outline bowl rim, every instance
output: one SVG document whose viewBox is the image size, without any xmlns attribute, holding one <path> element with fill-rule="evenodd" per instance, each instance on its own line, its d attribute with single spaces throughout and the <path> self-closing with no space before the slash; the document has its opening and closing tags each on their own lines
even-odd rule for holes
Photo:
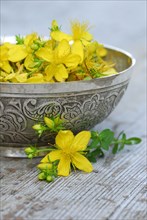
<svg viewBox="0 0 147 220">
<path fill-rule="evenodd" d="M 112 80 L 114 76 L 119 76 L 126 73 L 126 72 L 132 68 L 133 68 L 136 63 L 136 60 L 132 54 L 125 50 L 115 46 L 112 46 L 108 44 L 102 43 L 104 46 L 104 48 L 116 51 L 121 53 L 125 55 L 131 59 L 131 65 L 129 67 L 122 71 L 118 72 L 118 74 L 107 76 L 106 76 L 99 78 L 95 78 L 87 81 L 87 80 L 72 81 L 66 82 L 56 82 L 52 83 L 48 82 L 44 83 L 16 83 L 4 82 L 0 82 L 1 85 L 17 85 L 15 86 L 20 85 L 56 85 L 61 84 L 59 85 L 63 84 L 62 85 L 66 84 L 66 85 L 84 82 L 94 82 L 95 80 L 98 81 L 103 81 L 105 79 L 111 79 L 112 77 Z"/>
</svg>

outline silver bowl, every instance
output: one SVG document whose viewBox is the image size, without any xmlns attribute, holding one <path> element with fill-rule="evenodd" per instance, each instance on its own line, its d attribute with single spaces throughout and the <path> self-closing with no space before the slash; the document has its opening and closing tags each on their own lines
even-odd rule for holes
<svg viewBox="0 0 147 220">
<path fill-rule="evenodd" d="M 109 46 L 104 46 L 109 50 L 106 59 L 116 63 L 116 68 L 119 74 L 91 80 L 87 81 L 77 81 L 61 83 L 32 84 L 0 83 L 0 150 L 2 156 L 15 157 L 25 157 L 24 148 L 30 144 L 38 143 L 38 145 L 43 146 L 50 142 L 49 137 L 45 135 L 41 138 L 39 140 L 35 132 L 32 128 L 33 125 L 39 121 L 42 121 L 45 115 L 54 116 L 60 115 L 64 120 L 66 129 L 70 129 L 75 133 L 76 133 L 82 130 L 87 130 L 106 119 L 116 106 L 122 97 L 126 90 L 130 79 L 133 67 L 135 63 L 135 59 L 127 52 L 117 48 Z"/>
</svg>

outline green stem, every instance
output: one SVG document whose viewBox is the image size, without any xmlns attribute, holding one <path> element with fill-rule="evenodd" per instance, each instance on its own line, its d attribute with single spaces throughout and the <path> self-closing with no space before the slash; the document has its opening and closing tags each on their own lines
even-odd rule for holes
<svg viewBox="0 0 147 220">
<path fill-rule="evenodd" d="M 116 140 L 112 142 L 111 145 L 115 144 L 124 143 L 125 144 L 124 140 Z"/>
<path fill-rule="evenodd" d="M 38 154 L 39 152 L 52 151 L 56 149 L 52 148 L 48 149 L 50 148 L 44 148 L 46 149 L 41 149 L 36 151 Z"/>
</svg>

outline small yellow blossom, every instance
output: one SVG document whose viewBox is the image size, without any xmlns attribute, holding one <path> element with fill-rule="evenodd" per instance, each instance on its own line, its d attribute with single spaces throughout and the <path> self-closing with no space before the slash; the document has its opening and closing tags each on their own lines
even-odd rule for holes
<svg viewBox="0 0 147 220">
<path fill-rule="evenodd" d="M 34 42 L 34 41 L 38 39 L 38 37 L 37 33 L 31 33 L 33 34 L 29 34 L 25 36 L 24 41 L 24 45 L 28 48 L 26 49 L 30 50 L 31 53 L 30 46 L 31 48 L 31 46 Z"/>
<path fill-rule="evenodd" d="M 79 133 L 75 136 L 73 134 L 70 130 L 60 130 L 55 139 L 57 150 L 55 150 L 46 155 L 41 161 L 43 163 L 52 162 L 58 160 L 59 160 L 59 163 L 57 168 L 58 170 L 58 175 L 64 176 L 68 176 L 70 172 L 70 166 L 72 163 L 72 165 L 80 170 L 87 172 L 92 172 L 93 168 L 92 165 L 86 157 L 82 155 L 82 153 L 86 148 L 89 142 L 91 135 L 92 134 L 88 131 L 83 131 Z"/>
<path fill-rule="evenodd" d="M 71 22 L 71 34 L 67 34 L 63 32 L 56 21 L 57 20 L 53 20 L 50 30 L 50 38 L 44 39 L 36 33 L 31 33 L 22 38 L 20 35 L 16 35 L 16 43 L 13 44 L 8 42 L 3 43 L 0 47 L 0 82 L 23 83 L 49 83 L 69 81 L 85 80 L 113 75 L 118 73 L 114 68 L 114 64 L 107 61 L 102 58 L 107 55 L 107 51 L 101 43 L 100 45 L 97 41 L 93 41 L 93 36 L 89 32 L 89 28 L 87 23 L 81 23 L 77 21 Z"/>
<path fill-rule="evenodd" d="M 83 45 L 87 45 L 92 41 L 93 37 L 88 31 L 89 28 L 87 23 L 83 23 L 81 24 L 80 22 L 76 21 L 77 22 L 72 22 L 71 24 L 72 36 L 72 40 L 75 41 L 81 41 Z"/>
<path fill-rule="evenodd" d="M 57 81 L 61 82 L 68 78 L 68 72 L 67 68 L 73 68 L 77 66 L 81 60 L 81 58 L 77 55 L 71 53 L 70 45 L 69 44 L 67 40 L 62 40 L 57 47 L 53 50 L 47 47 L 42 48 L 37 51 L 36 54 L 39 58 L 43 59 L 49 63 L 45 70 L 46 76 L 46 80 L 48 81 L 52 80 L 52 79 L 54 76 Z"/>
<path fill-rule="evenodd" d="M 70 42 L 70 43 L 72 46 L 72 50 L 73 54 L 79 55 L 81 58 L 81 62 L 83 61 L 84 53 L 84 47 L 82 47 L 87 45 L 92 41 L 93 37 L 88 31 L 88 24 L 86 23 L 81 23 L 77 21 L 74 22 L 71 22 L 71 28 L 72 34 L 70 35 L 68 35 L 61 31 L 60 30 L 56 31 L 52 31 L 51 33 L 51 37 L 55 40 L 60 42 L 61 40 L 65 39 Z"/>
<path fill-rule="evenodd" d="M 58 25 L 56 21 L 53 21 L 52 25 L 53 29 L 52 33 L 51 31 L 51 36 L 53 39 L 57 41 L 62 41 L 60 40 L 66 39 L 67 41 L 71 41 L 75 42 L 77 41 L 81 41 L 83 45 L 87 45 L 88 44 L 92 41 L 93 37 L 88 31 L 89 28 L 87 23 L 81 23 L 77 21 L 73 22 L 71 22 L 71 28 L 72 34 L 70 35 L 68 35 L 61 31 L 60 30 L 59 28 L 54 30 L 55 27 L 58 27 Z"/>
<path fill-rule="evenodd" d="M 69 35 L 61 31 L 56 20 L 53 20 L 52 23 L 50 35 L 53 40 L 58 41 L 63 41 L 61 40 L 66 39 L 68 41 L 72 40 L 72 37 Z"/>
</svg>

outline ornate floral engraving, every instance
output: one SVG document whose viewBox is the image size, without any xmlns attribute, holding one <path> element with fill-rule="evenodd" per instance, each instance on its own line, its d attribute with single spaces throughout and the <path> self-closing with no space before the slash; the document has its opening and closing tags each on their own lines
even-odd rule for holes
<svg viewBox="0 0 147 220">
<path fill-rule="evenodd" d="M 42 145 L 48 142 L 48 136 L 43 136 L 39 141 L 33 129 L 32 130 L 32 125 L 39 120 L 43 120 L 44 115 L 52 116 L 61 115 L 65 122 L 65 127 L 74 131 L 75 133 L 83 129 L 89 129 L 104 120 L 112 111 L 120 100 L 124 93 L 127 87 L 128 82 L 124 85 L 119 87 L 114 87 L 110 89 L 102 90 L 95 90 L 83 93 L 76 93 L 71 96 L 71 94 L 66 96 L 64 94 L 59 97 L 31 97 L 33 98 L 27 97 L 2 97 L 0 103 L 0 141 L 1 145 L 9 146 L 13 146 L 28 145 L 28 143 L 34 143 L 38 140 L 39 142 Z"/>
</svg>

